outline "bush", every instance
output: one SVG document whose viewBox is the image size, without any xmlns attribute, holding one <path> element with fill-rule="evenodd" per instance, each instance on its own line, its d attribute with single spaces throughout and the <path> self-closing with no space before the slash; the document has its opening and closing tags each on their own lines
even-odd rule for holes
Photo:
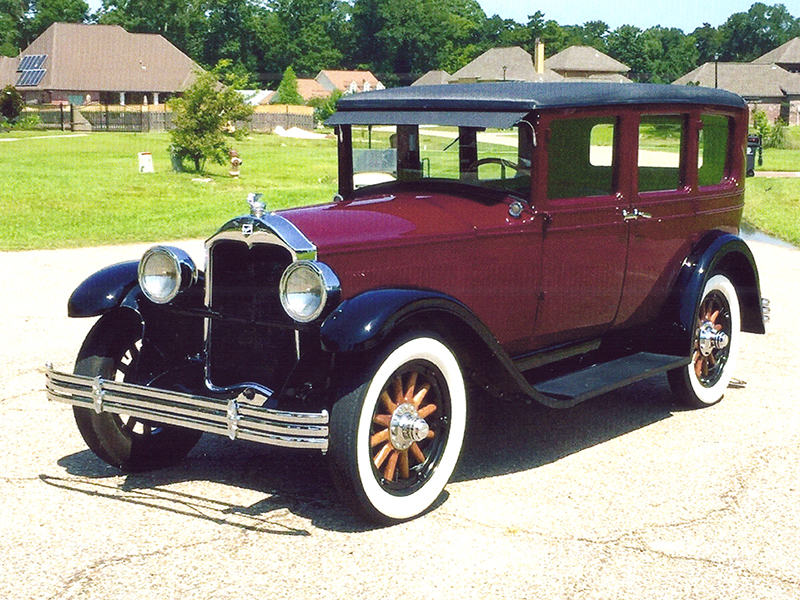
<svg viewBox="0 0 800 600">
<path fill-rule="evenodd" d="M 337 89 L 328 97 L 313 98 L 309 100 L 308 105 L 314 107 L 314 115 L 315 123 L 322 124 L 335 113 L 336 104 L 343 95 L 341 91 Z"/>
<path fill-rule="evenodd" d="M 24 101 L 22 97 L 13 85 L 7 85 L 0 93 L 0 116 L 4 117 L 7 122 L 14 123 L 19 117 L 24 107 Z"/>
<path fill-rule="evenodd" d="M 783 149 L 789 147 L 789 143 L 786 130 L 787 126 L 786 122 L 779 118 L 774 124 L 770 124 L 765 112 L 761 110 L 756 110 L 753 115 L 753 127 L 762 140 L 763 148 L 774 148 Z"/>
</svg>

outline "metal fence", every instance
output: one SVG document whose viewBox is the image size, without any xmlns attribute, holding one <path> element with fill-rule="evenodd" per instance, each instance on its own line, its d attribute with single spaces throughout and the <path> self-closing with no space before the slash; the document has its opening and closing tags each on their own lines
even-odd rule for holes
<svg viewBox="0 0 800 600">
<path fill-rule="evenodd" d="M 25 108 L 25 116 L 38 116 L 44 128 L 78 131 L 156 132 L 170 131 L 173 127 L 173 113 L 164 105 L 101 105 L 96 104 L 85 106 L 57 105 L 29 106 Z M 304 106 L 268 105 L 257 107 L 253 115 L 247 122 L 237 123 L 237 128 L 247 128 L 256 132 L 272 132 L 278 125 L 287 129 L 294 127 L 310 130 L 314 127 L 313 108 Z"/>
</svg>

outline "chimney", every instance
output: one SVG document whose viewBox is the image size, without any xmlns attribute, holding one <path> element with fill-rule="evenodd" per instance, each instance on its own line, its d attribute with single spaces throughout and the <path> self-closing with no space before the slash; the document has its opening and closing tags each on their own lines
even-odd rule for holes
<svg viewBox="0 0 800 600">
<path fill-rule="evenodd" d="M 534 62 L 535 70 L 537 74 L 543 74 L 545 70 L 544 64 L 545 60 L 545 49 L 544 44 L 541 40 L 541 38 L 537 37 L 534 43 Z"/>
</svg>

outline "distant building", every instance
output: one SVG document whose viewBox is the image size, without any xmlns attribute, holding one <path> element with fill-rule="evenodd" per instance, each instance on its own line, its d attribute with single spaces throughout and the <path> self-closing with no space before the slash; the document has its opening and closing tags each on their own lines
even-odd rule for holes
<svg viewBox="0 0 800 600">
<path fill-rule="evenodd" d="M 431 85 L 441 85 L 449 83 L 451 76 L 448 72 L 441 70 L 433 70 L 428 72 L 411 84 L 412 86 Z"/>
<path fill-rule="evenodd" d="M 0 61 L 0 85 L 13 84 L 28 102 L 74 104 L 97 102 L 108 104 L 161 104 L 168 98 L 185 90 L 194 82 L 198 65 L 160 35 L 129 33 L 119 26 L 54 23 L 17 57 Z"/>
<path fill-rule="evenodd" d="M 583 79 L 619 82 L 631 82 L 626 76 L 630 70 L 628 66 L 589 46 L 572 46 L 545 60 L 545 67 L 557 73 L 567 79 Z"/>
<path fill-rule="evenodd" d="M 315 79 L 319 85 L 330 93 L 337 89 L 346 94 L 368 92 L 374 90 L 384 89 L 384 85 L 369 71 L 321 70 Z"/>
<path fill-rule="evenodd" d="M 327 98 L 332 92 L 332 90 L 327 89 L 320 84 L 316 79 L 297 79 L 298 92 L 305 102 L 317 98 Z"/>
<path fill-rule="evenodd" d="M 676 85 L 695 85 L 712 88 L 717 87 L 737 94 L 743 97 L 751 107 L 751 111 L 756 109 L 763 110 L 771 121 L 781 118 L 789 124 L 800 125 L 800 74 L 792 73 L 775 64 L 708 62 L 675 81 Z"/>
<path fill-rule="evenodd" d="M 753 61 L 753 64 L 775 64 L 784 69 L 792 73 L 800 73 L 800 37 L 795 37 L 779 47 L 772 51 L 767 53 Z"/>
<path fill-rule="evenodd" d="M 551 70 L 543 68 L 537 69 L 533 59 L 530 54 L 520 47 L 507 47 L 490 49 L 454 73 L 448 82 L 453 83 L 493 82 L 508 81 L 522 81 L 529 82 L 562 80 L 561 76 Z"/>
</svg>

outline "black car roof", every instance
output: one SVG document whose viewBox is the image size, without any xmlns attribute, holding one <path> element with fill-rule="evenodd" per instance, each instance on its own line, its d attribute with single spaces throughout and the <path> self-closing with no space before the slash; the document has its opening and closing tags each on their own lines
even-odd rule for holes
<svg viewBox="0 0 800 600">
<path fill-rule="evenodd" d="M 746 107 L 745 101 L 739 96 L 723 90 L 691 86 L 589 82 L 563 82 L 543 83 L 502 82 L 494 83 L 457 84 L 395 88 L 345 96 L 337 103 L 337 112 L 327 121 L 327 125 L 362 124 L 422 124 L 475 126 L 508 128 L 518 122 L 531 111 L 552 108 L 570 108 L 602 106 L 656 104 L 699 105 L 738 108 Z"/>
</svg>

